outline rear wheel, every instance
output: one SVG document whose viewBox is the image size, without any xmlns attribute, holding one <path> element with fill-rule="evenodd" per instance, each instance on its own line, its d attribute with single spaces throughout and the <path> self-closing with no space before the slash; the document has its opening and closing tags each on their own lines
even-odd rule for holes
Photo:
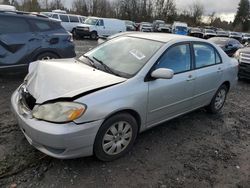
<svg viewBox="0 0 250 188">
<path fill-rule="evenodd" d="M 53 53 L 49 52 L 44 52 L 46 53 L 43 53 L 37 56 L 36 60 L 43 60 L 58 59 L 59 57 L 59 56 Z"/>
<path fill-rule="evenodd" d="M 94 145 L 94 152 L 97 158 L 103 161 L 111 161 L 123 156 L 124 155 L 131 149 L 133 145 L 137 135 L 138 130 L 138 126 L 136 121 L 134 117 L 126 113 L 121 113 L 123 114 L 118 114 L 114 116 L 113 116 L 105 121 L 99 130 L 96 137 Z"/>
<path fill-rule="evenodd" d="M 212 100 L 210 104 L 207 108 L 207 110 L 211 113 L 218 113 L 223 107 L 226 100 L 227 95 L 228 91 L 228 87 L 226 85 L 222 85 L 218 90 Z"/>
</svg>

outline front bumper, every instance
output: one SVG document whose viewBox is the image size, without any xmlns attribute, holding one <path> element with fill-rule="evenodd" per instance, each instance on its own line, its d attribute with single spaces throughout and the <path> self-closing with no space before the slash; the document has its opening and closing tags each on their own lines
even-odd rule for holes
<svg viewBox="0 0 250 188">
<path fill-rule="evenodd" d="M 26 117 L 19 112 L 19 92 L 15 91 L 11 99 L 12 108 L 15 115 L 18 121 L 19 126 L 29 143 L 42 152 L 46 154 L 55 158 L 63 159 L 67 159 L 80 157 L 89 156 L 93 155 L 93 147 L 96 135 L 103 121 L 101 120 L 96 121 L 89 123 L 82 124 L 78 125 L 72 122 L 64 124 L 57 124 L 38 120 Z"/>
<path fill-rule="evenodd" d="M 91 34 L 92 33 L 88 30 L 84 30 L 81 28 L 77 28 L 76 31 L 76 35 L 82 37 L 86 36 L 90 36 Z"/>
</svg>

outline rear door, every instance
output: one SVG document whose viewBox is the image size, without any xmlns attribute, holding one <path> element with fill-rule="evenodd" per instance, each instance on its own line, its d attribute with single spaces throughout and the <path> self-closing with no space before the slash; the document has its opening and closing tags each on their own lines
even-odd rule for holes
<svg viewBox="0 0 250 188">
<path fill-rule="evenodd" d="M 147 120 L 148 126 L 154 125 L 154 124 L 168 119 L 186 112 L 192 109 L 192 100 L 194 89 L 194 84 L 195 74 L 192 68 L 192 64 L 191 47 L 189 43 L 185 43 L 183 44 L 179 44 L 169 48 L 163 55 L 155 67 L 155 69 L 160 68 L 165 68 L 172 69 L 175 73 L 173 78 L 168 80 L 164 79 L 160 79 L 149 81 L 148 107 L 148 116 Z"/>
<path fill-rule="evenodd" d="M 223 65 L 222 60 L 217 50 L 211 45 L 207 43 L 194 43 L 193 46 L 194 51 L 195 67 L 195 71 L 196 77 L 194 81 L 195 86 L 195 90 L 193 102 L 193 106 L 197 108 L 209 104 L 216 91 L 217 91 L 222 81 L 223 73 Z"/>
<path fill-rule="evenodd" d="M 0 24 L 0 68 L 11 66 L 22 66 L 28 63 L 29 59 L 28 54 L 29 54 L 30 42 L 33 38 L 30 25 L 28 23 L 24 18 L 10 15 L 6 16 L 7 15 L 1 15 Z"/>
</svg>

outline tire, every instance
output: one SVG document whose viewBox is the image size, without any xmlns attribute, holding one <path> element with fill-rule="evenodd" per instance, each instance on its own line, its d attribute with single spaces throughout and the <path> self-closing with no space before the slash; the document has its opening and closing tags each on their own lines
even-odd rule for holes
<svg viewBox="0 0 250 188">
<path fill-rule="evenodd" d="M 54 59 L 58 59 L 59 57 L 59 56 L 53 53 L 49 52 L 44 52 L 46 53 L 41 53 L 41 54 L 37 56 L 35 60 L 45 60 Z"/>
<path fill-rule="evenodd" d="M 220 112 L 224 105 L 227 97 L 227 94 L 229 89 L 226 85 L 222 85 L 218 90 L 214 96 L 211 102 L 207 108 L 206 108 L 208 112 L 213 113 L 211 114 L 215 114 L 219 112 Z"/>
<path fill-rule="evenodd" d="M 74 28 L 71 33 L 72 33 L 74 39 L 78 39 L 79 38 L 76 32 L 76 29 Z"/>
<path fill-rule="evenodd" d="M 93 31 L 92 33 L 91 31 L 90 38 L 93 40 L 98 40 L 98 37 L 97 32 Z"/>
<path fill-rule="evenodd" d="M 121 157 L 125 155 L 132 148 L 138 132 L 138 125 L 134 117 L 129 114 L 125 113 L 121 113 L 113 116 L 106 120 L 103 124 L 99 130 L 95 139 L 94 148 L 94 153 L 97 158 L 102 161 L 112 161 Z"/>
</svg>

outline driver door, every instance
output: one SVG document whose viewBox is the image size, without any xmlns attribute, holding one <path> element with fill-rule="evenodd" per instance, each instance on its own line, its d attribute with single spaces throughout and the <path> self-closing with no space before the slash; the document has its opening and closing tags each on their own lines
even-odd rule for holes
<svg viewBox="0 0 250 188">
<path fill-rule="evenodd" d="M 192 69 L 192 63 L 190 43 L 182 43 L 169 48 L 163 55 L 159 61 L 156 65 L 154 69 L 161 68 L 166 68 L 174 70 L 174 77 L 171 79 L 160 79 L 149 81 L 148 107 L 147 124 L 148 127 L 152 126 L 157 123 L 162 122 L 176 116 L 188 111 L 192 109 L 192 99 L 194 91 L 194 85 L 195 73 Z"/>
</svg>

